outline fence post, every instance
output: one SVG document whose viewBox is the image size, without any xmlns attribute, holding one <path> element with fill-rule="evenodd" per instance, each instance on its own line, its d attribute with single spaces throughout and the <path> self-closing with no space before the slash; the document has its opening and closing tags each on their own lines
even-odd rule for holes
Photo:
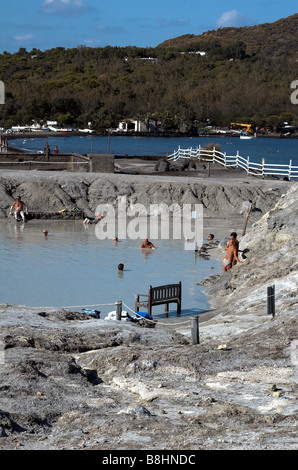
<svg viewBox="0 0 298 470">
<path fill-rule="evenodd" d="M 247 172 L 247 176 L 249 173 L 249 166 L 250 158 L 248 155 L 247 160 L 247 171 L 246 169 Z"/>
<path fill-rule="evenodd" d="M 272 317 L 276 316 L 275 315 L 275 285 L 267 287 L 267 314 L 272 314 Z"/>
<path fill-rule="evenodd" d="M 264 172 L 265 164 L 265 160 L 263 157 L 261 161 L 262 167 L 262 178 L 264 178 Z"/>
<path fill-rule="evenodd" d="M 238 168 L 239 155 L 239 151 L 237 149 L 236 160 L 236 168 Z"/>
<path fill-rule="evenodd" d="M 289 165 L 288 178 L 290 182 L 291 179 L 291 174 L 292 160 L 290 160 Z"/>
<path fill-rule="evenodd" d="M 116 320 L 120 321 L 121 320 L 122 310 L 122 301 L 116 301 Z"/>
<path fill-rule="evenodd" d="M 200 317 L 196 316 L 191 319 L 191 330 L 192 340 L 192 344 L 199 344 L 199 318 Z"/>
</svg>

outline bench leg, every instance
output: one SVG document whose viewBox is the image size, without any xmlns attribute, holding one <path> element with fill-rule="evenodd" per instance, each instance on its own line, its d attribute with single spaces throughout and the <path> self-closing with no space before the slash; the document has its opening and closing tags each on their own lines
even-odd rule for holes
<svg viewBox="0 0 298 470">
<path fill-rule="evenodd" d="M 179 300 L 177 303 L 177 317 L 180 317 L 181 315 L 181 303 Z"/>
</svg>

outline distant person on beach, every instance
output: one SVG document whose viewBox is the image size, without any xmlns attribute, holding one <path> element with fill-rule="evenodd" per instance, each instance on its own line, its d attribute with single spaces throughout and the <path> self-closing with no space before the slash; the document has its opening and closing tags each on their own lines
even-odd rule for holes
<svg viewBox="0 0 298 470">
<path fill-rule="evenodd" d="M 103 222 L 103 217 L 99 214 L 94 217 L 95 218 L 90 218 L 86 217 L 83 222 L 84 225 L 95 224 L 96 224 L 102 220 Z"/>
<path fill-rule="evenodd" d="M 243 263 L 239 259 L 237 255 L 237 249 L 238 245 L 236 240 L 231 240 L 228 244 L 227 252 L 225 257 L 223 261 L 223 273 L 230 270 L 232 268 L 234 260 L 236 260 L 236 262 Z"/>
<path fill-rule="evenodd" d="M 20 196 L 18 196 L 15 201 L 12 205 L 10 209 L 9 215 L 13 215 L 12 214 L 13 209 L 15 212 L 15 218 L 16 220 L 20 220 L 20 215 L 22 219 L 24 222 L 25 220 L 25 215 L 24 213 L 28 214 L 28 212 L 27 208 L 25 204 L 21 199 Z"/>
<path fill-rule="evenodd" d="M 237 239 L 237 234 L 236 232 L 232 232 L 230 235 L 230 239 L 228 243 L 227 244 L 225 249 L 228 250 L 234 240 L 236 243 L 236 254 L 238 258 L 239 245 L 239 241 Z M 232 265 L 236 265 L 237 261 L 237 260 L 235 257 L 232 261 Z"/>
<path fill-rule="evenodd" d="M 146 237 L 142 243 L 141 242 L 140 248 L 149 248 L 154 249 L 155 247 Z"/>
<path fill-rule="evenodd" d="M 57 154 L 59 153 L 57 145 L 56 145 L 54 149 L 54 153 Z"/>
</svg>

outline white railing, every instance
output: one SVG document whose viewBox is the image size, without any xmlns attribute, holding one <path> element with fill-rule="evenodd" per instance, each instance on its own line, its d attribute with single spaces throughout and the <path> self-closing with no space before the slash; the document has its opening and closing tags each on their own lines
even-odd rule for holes
<svg viewBox="0 0 298 470">
<path fill-rule="evenodd" d="M 168 160 L 176 162 L 181 159 L 197 159 L 206 162 L 218 163 L 226 168 L 232 167 L 237 168 L 242 168 L 248 174 L 262 177 L 271 175 L 281 177 L 287 177 L 289 180 L 298 179 L 298 166 L 293 166 L 291 159 L 288 165 L 265 163 L 265 159 L 262 158 L 261 164 L 250 161 L 250 157 L 245 158 L 240 156 L 238 150 L 236 155 L 232 156 L 229 156 L 215 149 L 215 147 L 211 150 L 205 149 L 200 146 L 195 148 L 181 149 L 179 145 L 179 149 L 168 156 Z"/>
</svg>

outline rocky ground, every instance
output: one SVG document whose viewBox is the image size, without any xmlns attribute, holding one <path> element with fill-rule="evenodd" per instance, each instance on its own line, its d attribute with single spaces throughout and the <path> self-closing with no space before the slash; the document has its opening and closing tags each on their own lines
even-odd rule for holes
<svg viewBox="0 0 298 470">
<path fill-rule="evenodd" d="M 298 345 L 297 330 L 298 244 L 297 240 L 298 186 L 287 182 L 248 179 L 242 176 L 225 180 L 215 178 L 193 181 L 181 176 L 178 183 L 170 176 L 162 176 L 157 180 L 149 175 L 138 180 L 136 176 L 122 175 L 54 175 L 2 172 L 0 180 L 1 214 L 4 218 L 13 198 L 18 192 L 35 210 L 59 209 L 75 205 L 83 210 L 93 211 L 98 199 L 114 201 L 125 193 L 130 201 L 146 203 L 156 200 L 204 203 L 207 214 L 216 216 L 225 214 L 227 218 L 246 213 L 246 202 L 253 202 L 255 223 L 241 239 L 240 249 L 250 249 L 243 263 L 234 267 L 230 272 L 204 280 L 211 303 L 210 312 L 200 318 L 200 344 L 192 344 L 191 319 L 159 320 L 154 329 L 122 321 L 97 320 L 75 312 L 61 311 L 52 308 L 40 309 L 2 304 L 0 310 L 0 449 L 43 450 L 47 449 L 162 450 L 202 450 L 297 449 L 297 413 Z M 267 313 L 266 297 L 267 285 L 276 285 L 276 316 Z M 210 255 L 222 259 L 223 246 L 208 249 Z"/>
</svg>

